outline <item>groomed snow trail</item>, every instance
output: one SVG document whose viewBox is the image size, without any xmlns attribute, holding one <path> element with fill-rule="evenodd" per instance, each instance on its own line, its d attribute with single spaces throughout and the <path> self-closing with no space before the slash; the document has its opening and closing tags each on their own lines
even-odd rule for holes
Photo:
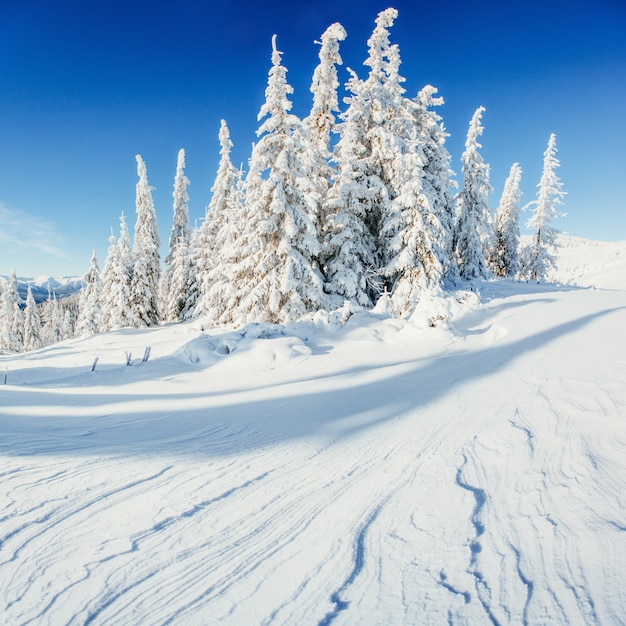
<svg viewBox="0 0 626 626">
<path fill-rule="evenodd" d="M 124 331 L 68 342 L 27 356 L 0 356 L 9 384 L 0 386 L 0 624 L 38 624 L 314 624 L 626 624 L 626 291 L 578 289 L 496 282 L 483 285 L 483 304 L 460 310 L 451 330 L 425 329 L 372 314 L 358 314 L 341 329 L 316 322 L 281 327 L 253 326 L 243 332 L 202 332 L 198 323 L 150 331 Z M 153 351 L 149 362 L 124 366 L 125 350 L 140 356 L 149 344 Z"/>
</svg>

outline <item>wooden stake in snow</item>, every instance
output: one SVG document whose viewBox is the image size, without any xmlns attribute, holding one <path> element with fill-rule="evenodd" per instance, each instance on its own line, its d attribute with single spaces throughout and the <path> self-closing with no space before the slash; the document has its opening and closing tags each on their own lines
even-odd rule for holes
<svg viewBox="0 0 626 626">
<path fill-rule="evenodd" d="M 9 366 L 5 367 L 4 377 L 4 381 L 3 384 L 5 385 L 7 384 L 8 372 L 8 367 Z"/>
<path fill-rule="evenodd" d="M 128 352 L 125 352 L 126 360 L 126 366 L 131 366 L 132 364 L 132 353 Z"/>
<path fill-rule="evenodd" d="M 91 372 L 94 372 L 96 370 L 96 366 L 99 359 L 99 357 L 95 357 L 95 358 L 92 365 Z"/>
<path fill-rule="evenodd" d="M 145 348 L 145 350 L 144 355 L 142 359 L 142 363 L 144 363 L 148 362 L 150 355 L 151 351 L 151 347 L 149 346 Z"/>
</svg>

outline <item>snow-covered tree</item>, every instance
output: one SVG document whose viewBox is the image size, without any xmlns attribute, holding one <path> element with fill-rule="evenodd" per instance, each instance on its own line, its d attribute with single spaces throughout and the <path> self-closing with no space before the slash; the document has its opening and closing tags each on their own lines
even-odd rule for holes
<svg viewBox="0 0 626 626">
<path fill-rule="evenodd" d="M 169 288 L 168 293 L 167 308 L 165 312 L 166 319 L 172 321 L 183 321 L 186 317 L 186 313 L 189 307 L 188 297 L 189 295 L 189 281 L 191 274 L 191 257 L 190 246 L 182 237 L 174 248 L 172 256 L 172 263 L 169 275 Z"/>
<path fill-rule="evenodd" d="M 514 163 L 511 168 L 504 187 L 500 202 L 495 214 L 494 227 L 495 232 L 494 245 L 491 256 L 491 266 L 494 274 L 503 277 L 513 277 L 517 275 L 519 267 L 518 253 L 520 232 L 519 223 L 519 205 L 522 193 L 520 188 L 520 184 L 522 171 L 519 163 Z"/>
<path fill-rule="evenodd" d="M 185 163 L 185 153 L 182 148 L 178 154 L 177 167 L 174 185 L 173 223 L 169 241 L 169 252 L 165 260 L 167 266 L 162 278 L 163 282 L 163 295 L 164 311 L 166 319 L 172 321 L 182 319 L 181 314 L 185 307 L 187 288 L 186 282 L 189 262 L 190 244 L 190 237 L 187 188 L 189 181 L 184 173 Z"/>
<path fill-rule="evenodd" d="M 109 239 L 110 244 L 102 275 L 102 302 L 103 324 L 104 330 L 109 330 L 133 326 L 133 319 L 130 307 L 130 290 L 133 262 L 132 252 L 128 230 L 123 212 L 120 217 L 120 237 L 116 244 L 115 237 L 112 233 Z"/>
<path fill-rule="evenodd" d="M 3 298 L 4 302 L 3 329 L 0 329 L 2 332 L 2 347 L 11 352 L 21 352 L 24 347 L 24 318 L 22 309 L 20 307 L 21 299 L 18 292 L 18 282 L 15 270 L 13 272 L 4 286 Z"/>
<path fill-rule="evenodd" d="M 241 232 L 246 228 L 242 222 L 243 210 L 243 197 L 240 186 L 242 174 L 231 162 L 230 155 L 233 145 L 226 122 L 222 119 L 219 133 L 220 153 L 220 160 L 214 183 L 211 188 L 212 196 L 193 248 L 195 252 L 194 259 L 196 284 L 191 285 L 196 290 L 199 298 L 196 308 L 196 314 L 209 316 L 213 322 L 218 323 L 227 305 L 232 287 L 231 269 L 234 262 L 238 260 L 237 243 Z"/>
<path fill-rule="evenodd" d="M 98 333 L 102 330 L 102 311 L 101 307 L 102 287 L 96 252 L 94 249 L 91 259 L 90 268 L 84 277 L 85 285 L 81 291 L 79 302 L 79 314 L 76 326 L 76 335 L 81 336 Z"/>
<path fill-rule="evenodd" d="M 43 341 L 45 345 L 52 345 L 63 340 L 67 334 L 64 313 L 56 296 L 49 293 L 48 298 L 43 307 Z"/>
<path fill-rule="evenodd" d="M 461 279 L 470 280 L 489 277 L 487 262 L 487 248 L 490 243 L 491 219 L 488 204 L 488 195 L 491 190 L 489 182 L 489 168 L 479 152 L 481 145 L 477 140 L 484 130 L 480 120 L 485 108 L 481 106 L 475 112 L 470 123 L 462 157 L 463 184 L 457 196 L 458 204 L 458 218 L 455 231 L 455 251 Z"/>
<path fill-rule="evenodd" d="M 532 215 L 527 223 L 527 227 L 535 232 L 532 243 L 522 251 L 522 266 L 521 271 L 523 276 L 539 282 L 546 279 L 548 271 L 556 268 L 556 260 L 554 254 L 556 246 L 556 238 L 559 231 L 550 225 L 553 219 L 566 215 L 558 211 L 558 206 L 562 204 L 562 200 L 566 193 L 562 191 L 562 183 L 554 170 L 561 164 L 556 156 L 556 136 L 553 132 L 550 137 L 544 156 L 542 175 L 538 187 L 537 200 L 530 203 L 527 207 L 534 206 Z"/>
<path fill-rule="evenodd" d="M 169 253 L 165 260 L 166 265 L 171 265 L 174 252 L 181 240 L 188 244 L 190 235 L 188 205 L 189 197 L 187 191 L 187 187 L 190 183 L 184 172 L 185 166 L 185 151 L 181 148 L 178 153 L 173 195 L 173 222 L 169 242 Z"/>
<path fill-rule="evenodd" d="M 369 186 L 368 164 L 365 157 L 368 150 L 364 129 L 360 122 L 364 114 L 364 101 L 357 95 L 361 84 L 358 78 L 354 73 L 347 85 L 353 95 L 347 99 L 349 106 L 346 112 L 341 116 L 340 137 L 334 153 L 337 169 L 325 206 L 328 217 L 327 231 L 323 248 L 323 269 L 326 281 L 325 290 L 339 298 L 333 306 L 340 306 L 344 298 L 363 306 L 371 306 L 378 291 L 376 275 L 379 265 L 377 232 L 378 225 L 375 219 L 374 194 Z"/>
<path fill-rule="evenodd" d="M 456 280 L 458 269 L 454 257 L 453 242 L 456 214 L 453 190 L 456 184 L 453 179 L 454 173 L 451 168 L 451 156 L 445 145 L 448 134 L 445 130 L 442 119 L 433 108 L 444 104 L 443 98 L 436 96 L 437 88 L 427 84 L 418 94 L 415 100 L 414 113 L 418 129 L 419 142 L 424 160 L 423 192 L 430 199 L 432 211 L 441 225 L 441 240 L 438 244 L 444 269 L 444 276 L 452 282 Z"/>
<path fill-rule="evenodd" d="M 134 327 L 150 326 L 158 323 L 160 319 L 159 306 L 160 260 L 159 250 L 160 242 L 155 211 L 151 192 L 152 188 L 148 184 L 146 167 L 141 155 L 136 155 L 139 180 L 136 187 L 136 211 L 137 215 L 133 249 L 134 263 L 130 288 L 130 304 Z"/>
<path fill-rule="evenodd" d="M 303 191 L 302 177 L 306 175 L 306 168 L 303 163 L 303 147 L 297 138 L 302 136 L 301 121 L 290 113 L 291 103 L 287 96 L 294 91 L 286 79 L 286 69 L 281 63 L 281 52 L 277 51 L 275 35 L 272 41 L 272 64 L 266 90 L 266 101 L 259 112 L 259 120 L 266 118 L 256 133 L 261 136 L 252 153 L 246 184 L 245 216 L 247 221 L 240 248 L 242 259 L 233 267 L 233 279 L 237 290 L 232 303 L 233 320 L 239 323 L 254 321 L 282 322 L 295 319 L 310 311 L 320 310 L 323 304 L 323 282 L 321 274 L 314 266 L 314 260 L 320 251 L 316 229 L 307 209 L 308 203 Z"/>
<path fill-rule="evenodd" d="M 304 147 L 303 162 L 306 171 L 299 181 L 308 204 L 308 211 L 317 229 L 319 242 L 323 240 L 326 230 L 326 221 L 325 202 L 333 174 L 333 169 L 329 162 L 331 155 L 331 134 L 335 132 L 336 121 L 335 114 L 339 111 L 337 66 L 343 64 L 339 51 L 339 43 L 345 39 L 346 35 L 345 29 L 338 23 L 334 23 L 326 29 L 321 38 L 319 56 L 319 63 L 314 72 L 310 90 L 313 95 L 313 103 L 309 116 L 303 120 L 303 128 L 306 132 L 299 138 Z"/>
<path fill-rule="evenodd" d="M 397 115 L 403 89 L 400 84 L 404 80 L 397 72 L 399 57 L 396 46 L 390 46 L 389 30 L 397 16 L 396 9 L 387 9 L 378 15 L 375 28 L 368 42 L 368 57 L 364 64 L 370 68 L 367 79 L 361 81 L 353 71 L 346 86 L 351 95 L 344 99 L 349 108 L 340 116 L 341 122 L 338 126 L 340 137 L 334 152 L 337 169 L 327 200 L 328 230 L 324 244 L 323 263 L 326 280 L 326 290 L 331 294 L 354 301 L 364 306 L 372 306 L 382 290 L 379 272 L 381 265 L 380 235 L 382 218 L 395 194 L 392 181 L 394 176 L 393 164 L 396 151 L 396 139 L 392 127 Z"/>
<path fill-rule="evenodd" d="M 42 333 L 42 323 L 39 309 L 35 301 L 30 284 L 29 282 L 27 294 L 26 303 L 24 311 L 24 348 L 29 351 L 38 349 L 43 346 Z"/>
<path fill-rule="evenodd" d="M 425 142 L 419 120 L 419 103 L 404 97 L 397 86 L 389 92 L 395 95 L 395 116 L 389 121 L 389 129 L 394 140 L 388 151 L 391 157 L 388 176 L 391 199 L 382 214 L 381 223 L 381 242 L 384 265 L 382 271 L 391 300 L 398 314 L 409 313 L 418 302 L 424 290 L 437 290 L 441 285 L 446 266 L 445 234 L 443 225 L 435 211 L 425 170 L 427 160 L 424 150 Z M 388 72 L 390 85 L 398 84 L 399 52 L 395 46 L 388 51 Z"/>
<path fill-rule="evenodd" d="M 313 95 L 313 103 L 310 115 L 303 121 L 309 133 L 311 144 L 316 147 L 325 158 L 330 157 L 330 150 L 331 134 L 334 130 L 336 122 L 335 115 L 339 110 L 338 95 L 337 91 L 339 86 L 336 66 L 342 64 L 342 60 L 339 50 L 339 42 L 346 38 L 346 31 L 340 23 L 334 23 L 326 29 L 321 38 L 319 56 L 319 63 L 314 72 L 310 91 Z"/>
<path fill-rule="evenodd" d="M 5 307 L 4 294 L 6 286 L 5 281 L 1 276 L 0 278 L 0 351 L 6 349 L 4 333 L 6 316 Z"/>
</svg>

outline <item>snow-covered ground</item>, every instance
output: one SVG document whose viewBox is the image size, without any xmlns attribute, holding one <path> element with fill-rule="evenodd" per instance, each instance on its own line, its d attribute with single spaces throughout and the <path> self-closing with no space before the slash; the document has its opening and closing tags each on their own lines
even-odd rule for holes
<svg viewBox="0 0 626 626">
<path fill-rule="evenodd" d="M 301 624 L 625 624 L 626 614 L 626 245 L 580 243 L 563 249 L 562 281 L 573 278 L 588 288 L 494 281 L 483 285 L 480 304 L 473 294 L 461 294 L 450 303 L 451 326 L 431 328 L 371 313 L 356 313 L 343 326 L 324 316 L 282 327 L 255 324 L 237 332 L 202 328 L 202 321 L 142 331 L 127 330 L 63 343 L 31 354 L 0 357 L 0 624 Z M 140 362 L 149 345 L 150 360 Z"/>
</svg>

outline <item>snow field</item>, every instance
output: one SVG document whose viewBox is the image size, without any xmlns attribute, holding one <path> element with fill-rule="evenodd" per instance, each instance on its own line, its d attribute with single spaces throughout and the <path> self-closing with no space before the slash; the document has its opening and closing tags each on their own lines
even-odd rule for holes
<svg viewBox="0 0 626 626">
<path fill-rule="evenodd" d="M 496 281 L 482 285 L 482 304 L 470 293 L 446 303 L 452 317 L 449 327 L 428 328 L 375 313 L 356 313 L 344 327 L 318 317 L 285 326 L 251 325 L 241 330 L 202 329 L 202 321 L 142 331 L 120 331 L 67 342 L 30 354 L 0 356 L 0 368 L 8 367 L 8 384 L 0 388 L 0 619 L 5 624 L 519 624 L 624 624 L 626 565 L 626 361 L 623 329 L 626 322 L 626 290 L 583 289 Z M 139 362 L 147 345 L 153 348 L 148 363 Z M 132 367 L 124 364 L 127 350 L 136 357 Z"/>
</svg>

